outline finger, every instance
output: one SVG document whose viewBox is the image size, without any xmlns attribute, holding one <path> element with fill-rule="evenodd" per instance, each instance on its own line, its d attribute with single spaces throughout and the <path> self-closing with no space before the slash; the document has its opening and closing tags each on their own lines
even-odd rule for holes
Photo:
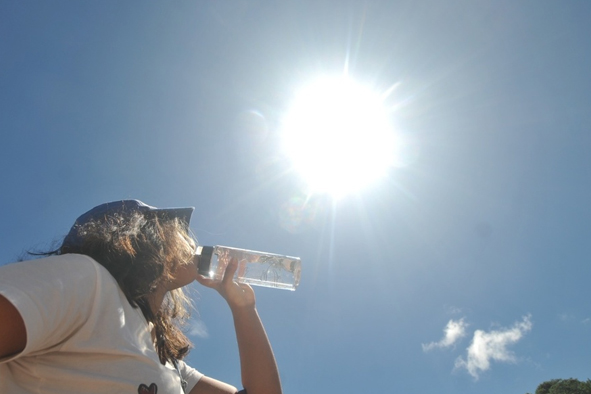
<svg viewBox="0 0 591 394">
<path fill-rule="evenodd" d="M 216 287 L 219 283 L 219 282 L 213 279 L 212 279 L 200 274 L 199 273 L 196 277 L 197 283 L 198 281 L 201 285 L 212 288 Z"/>
<path fill-rule="evenodd" d="M 228 264 L 224 273 L 224 276 L 222 280 L 223 283 L 227 283 L 233 281 L 234 276 L 238 268 L 238 261 L 236 258 L 232 258 Z"/>
</svg>

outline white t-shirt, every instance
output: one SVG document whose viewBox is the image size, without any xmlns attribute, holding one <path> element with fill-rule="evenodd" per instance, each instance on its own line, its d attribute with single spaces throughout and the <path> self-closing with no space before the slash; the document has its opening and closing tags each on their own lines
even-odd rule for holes
<svg viewBox="0 0 591 394">
<path fill-rule="evenodd" d="M 115 280 L 107 270 L 88 256 L 72 254 L 68 254 L 12 264 L 0 267 L 0 293 L 14 304 L 23 318 L 26 327 L 27 341 L 25 349 L 20 354 L 0 360 L 0 393 L 36 393 L 77 394 L 83 393 L 176 394 L 182 393 L 180 378 L 176 369 L 171 365 L 162 365 L 154 348 L 150 328 L 140 309 L 131 306 Z M 186 391 L 190 391 L 203 375 L 181 361 L 178 365 L 187 384 Z"/>
</svg>

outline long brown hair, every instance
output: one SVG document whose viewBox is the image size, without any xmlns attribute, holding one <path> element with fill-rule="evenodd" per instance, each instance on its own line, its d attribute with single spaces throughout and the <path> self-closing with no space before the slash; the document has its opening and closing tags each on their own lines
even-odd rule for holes
<svg viewBox="0 0 591 394">
<path fill-rule="evenodd" d="M 195 242 L 188 230 L 187 224 L 177 218 L 172 219 L 159 217 L 156 212 L 135 212 L 111 215 L 89 221 L 77 229 L 81 242 L 75 245 L 63 244 L 54 254 L 76 253 L 88 255 L 106 268 L 116 280 L 131 305 L 140 308 L 147 321 L 154 324 L 156 336 L 156 347 L 161 364 L 181 359 L 190 351 L 191 343 L 182 330 L 182 326 L 188 320 L 190 302 L 183 289 L 177 289 L 168 292 L 160 309 L 155 314 L 150 307 L 149 298 L 159 284 L 170 280 L 178 266 L 191 263 L 195 247 Z"/>
</svg>

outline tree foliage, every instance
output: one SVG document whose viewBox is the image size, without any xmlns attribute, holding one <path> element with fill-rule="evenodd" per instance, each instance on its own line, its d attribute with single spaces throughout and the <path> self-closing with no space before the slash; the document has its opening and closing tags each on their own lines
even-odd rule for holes
<svg viewBox="0 0 591 394">
<path fill-rule="evenodd" d="M 591 394 L 591 380 L 588 379 L 586 382 L 580 381 L 571 377 L 570 379 L 555 379 L 543 382 L 536 388 L 535 394 Z"/>
</svg>

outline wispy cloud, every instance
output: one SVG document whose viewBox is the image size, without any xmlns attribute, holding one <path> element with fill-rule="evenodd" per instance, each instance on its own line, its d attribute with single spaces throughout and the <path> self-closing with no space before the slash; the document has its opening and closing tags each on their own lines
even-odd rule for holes
<svg viewBox="0 0 591 394">
<path fill-rule="evenodd" d="M 563 313 L 558 315 L 560 320 L 564 322 L 572 321 L 576 320 L 576 317 L 572 314 L 567 313 Z"/>
<path fill-rule="evenodd" d="M 195 336 L 203 338 L 207 338 L 208 337 L 208 333 L 207 328 L 202 320 L 191 319 L 188 323 L 188 335 L 191 336 Z"/>
<path fill-rule="evenodd" d="M 570 313 L 562 313 L 558 315 L 558 317 L 562 322 L 572 324 L 576 324 L 581 323 L 584 325 L 591 323 L 591 318 L 587 317 L 583 318 L 581 318 L 577 315 Z"/>
<path fill-rule="evenodd" d="M 453 345 L 460 339 L 466 335 L 466 329 L 467 325 L 463 318 L 455 322 L 453 319 L 449 321 L 444 329 L 444 336 L 441 340 L 437 342 L 433 342 L 426 344 L 422 344 L 423 351 L 427 352 L 435 348 L 445 348 L 449 347 Z"/>
<path fill-rule="evenodd" d="M 447 312 L 448 313 L 453 315 L 464 314 L 464 310 L 461 308 L 456 306 L 450 305 L 446 305 L 445 308 Z"/>
<path fill-rule="evenodd" d="M 487 332 L 480 330 L 476 330 L 471 344 L 467 349 L 467 354 L 466 359 L 459 356 L 455 363 L 455 368 L 465 368 L 475 379 L 479 379 L 479 374 L 490 369 L 491 361 L 504 362 L 508 362 L 512 363 L 516 361 L 514 354 L 508 349 L 508 346 L 517 342 L 528 332 L 532 329 L 531 315 L 523 316 L 522 321 L 518 321 L 510 328 Z"/>
</svg>

